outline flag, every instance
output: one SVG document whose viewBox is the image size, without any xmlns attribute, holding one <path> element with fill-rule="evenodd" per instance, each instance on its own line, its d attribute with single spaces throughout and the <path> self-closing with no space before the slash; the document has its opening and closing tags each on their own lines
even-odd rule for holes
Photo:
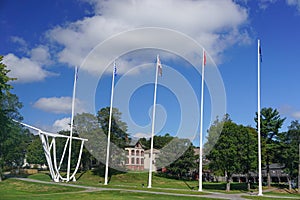
<svg viewBox="0 0 300 200">
<path fill-rule="evenodd" d="M 206 63 L 206 54 L 204 50 L 203 51 L 203 64 L 205 67 Z"/>
<path fill-rule="evenodd" d="M 159 76 L 162 76 L 162 65 L 159 58 L 159 55 L 157 55 L 157 64 L 158 72 Z"/>
<path fill-rule="evenodd" d="M 114 70 L 113 68 L 114 72 L 113 73 L 115 77 L 117 75 L 117 71 L 116 62 L 114 62 Z"/>
<path fill-rule="evenodd" d="M 259 46 L 259 51 L 260 61 L 262 64 L 262 55 L 261 46 Z"/>
<path fill-rule="evenodd" d="M 76 67 L 75 71 L 76 70 L 75 72 L 76 76 L 75 75 L 76 79 L 77 82 L 78 78 L 78 71 L 79 69 L 76 65 L 75 69 Z"/>
</svg>

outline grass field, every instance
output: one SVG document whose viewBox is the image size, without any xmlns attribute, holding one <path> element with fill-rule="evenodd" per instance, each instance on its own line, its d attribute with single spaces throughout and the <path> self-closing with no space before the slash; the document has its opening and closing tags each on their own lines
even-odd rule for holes
<svg viewBox="0 0 300 200">
<path fill-rule="evenodd" d="M 26 182 L 14 179 L 7 179 L 0 183 L 0 199 L 20 199 L 24 200 L 29 199 L 91 199 L 114 199 L 118 200 L 137 199 L 154 199 L 158 200 L 163 199 L 214 199 L 212 198 L 204 198 L 203 195 L 207 196 L 208 192 L 224 192 L 225 187 L 225 183 L 204 183 L 203 186 L 205 192 L 198 192 L 198 181 L 183 181 L 165 178 L 154 175 L 153 180 L 152 189 L 147 188 L 148 173 L 126 173 L 116 174 L 111 177 L 108 187 L 103 185 L 103 178 L 97 175 L 93 171 L 89 171 L 82 174 L 78 174 L 77 178 L 78 178 L 77 182 L 70 182 L 72 184 L 97 187 L 98 190 L 103 189 L 108 189 L 112 188 L 122 190 L 120 191 L 87 191 L 86 189 L 82 189 L 66 186 L 37 183 Z M 296 194 L 286 194 L 283 189 L 281 192 L 277 191 L 273 192 L 264 193 L 265 197 L 250 196 L 244 197 L 251 199 L 282 199 L 281 197 L 288 197 L 294 199 L 300 199 L 300 195 Z M 232 186 L 232 192 L 223 195 L 225 196 L 231 194 L 242 193 L 245 195 L 246 184 L 233 183 Z M 29 176 L 29 178 L 44 181 L 51 182 L 50 178 L 46 171 L 41 173 Z M 170 193 L 180 194 L 187 194 L 196 195 L 199 197 L 173 196 Z M 170 195 L 162 194 L 157 194 L 141 193 L 141 191 L 160 192 L 168 193 Z M 267 195 L 277 196 L 275 198 L 266 198 Z M 129 189 L 133 191 L 124 191 Z"/>
<path fill-rule="evenodd" d="M 29 200 L 33 199 L 46 200 L 53 199 L 62 200 L 75 199 L 73 200 L 81 199 L 88 200 L 107 199 L 111 200 L 112 199 L 116 200 L 143 199 L 147 200 L 154 199 L 158 200 L 177 199 L 200 199 L 196 197 L 185 197 L 175 196 L 156 194 L 149 194 L 137 192 L 119 191 L 105 191 L 87 192 L 82 189 L 75 188 L 66 186 L 61 186 L 44 184 L 27 182 L 19 180 L 13 179 L 8 179 L 0 183 L 0 200 L 12 200 L 16 199 Z M 204 198 L 209 200 L 214 198 Z"/>
</svg>

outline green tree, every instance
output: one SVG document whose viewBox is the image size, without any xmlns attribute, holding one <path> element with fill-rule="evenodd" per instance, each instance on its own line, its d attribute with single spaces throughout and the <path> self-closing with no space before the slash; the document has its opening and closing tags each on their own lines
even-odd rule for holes
<svg viewBox="0 0 300 200">
<path fill-rule="evenodd" d="M 209 153 L 214 147 L 221 133 L 223 128 L 224 122 L 229 120 L 229 116 L 227 113 L 224 118 L 221 120 L 217 117 L 216 119 L 210 127 L 207 132 L 208 132 L 208 136 L 206 138 L 207 140 L 205 144 L 204 145 L 203 151 L 204 155 L 208 155 Z"/>
<path fill-rule="evenodd" d="M 158 157 L 156 160 L 156 166 L 159 168 L 163 168 L 165 167 L 167 169 L 168 173 L 177 178 L 181 179 L 194 169 L 196 168 L 196 158 L 194 155 L 194 148 L 191 143 L 189 139 L 185 139 L 174 137 L 171 138 L 173 139 L 169 141 L 164 147 L 160 149 L 160 152 Z M 170 139 L 171 136 L 166 136 Z"/>
<path fill-rule="evenodd" d="M 8 82 L 16 80 L 7 76 L 9 71 L 6 66 L 6 65 L 2 63 L 3 56 L 0 56 L 0 181 L 2 181 L 3 172 L 3 168 L 5 165 L 10 166 L 14 165 L 14 164 L 19 166 L 24 156 L 24 150 L 23 148 L 26 141 L 22 141 L 24 136 L 25 136 L 22 131 L 20 127 L 11 120 L 14 119 L 21 120 L 21 115 L 20 117 L 18 110 L 23 106 L 19 101 L 17 96 L 11 93 L 12 86 Z"/>
<path fill-rule="evenodd" d="M 41 141 L 39 137 L 40 136 L 35 136 L 32 141 L 27 147 L 26 152 L 26 159 L 28 163 L 33 164 L 40 164 L 40 165 L 48 163 L 47 162 L 44 153 L 44 152 Z"/>
<path fill-rule="evenodd" d="M 292 179 L 296 179 L 298 175 L 298 193 L 300 193 L 300 186 L 299 182 L 300 178 L 300 166 L 299 162 L 300 148 L 300 124 L 298 120 L 293 120 L 295 121 L 292 121 L 289 127 L 287 132 L 280 133 L 279 135 L 280 141 L 280 147 L 279 145 L 280 153 L 279 151 L 278 155 L 280 158 L 280 163 L 284 164 L 285 168 L 284 171 L 289 174 L 288 180 L 289 186 L 289 190 L 292 190 Z"/>
<path fill-rule="evenodd" d="M 99 173 L 100 175 L 104 175 L 104 165 L 106 161 L 107 141 L 107 136 L 104 131 L 100 126 L 97 117 L 92 114 L 88 113 L 83 113 L 75 116 L 74 121 L 75 121 L 76 129 L 80 137 L 88 139 L 89 140 L 85 143 L 85 147 L 87 148 L 91 155 L 86 158 L 86 162 L 96 159 L 98 161 L 99 169 L 102 169 Z M 113 171 L 112 168 L 122 171 L 125 171 L 125 166 L 121 163 L 125 163 L 126 157 L 124 149 L 119 147 L 115 145 L 113 141 L 111 141 L 110 148 L 110 156 L 109 165 L 110 169 L 109 172 L 109 176 L 111 176 Z"/>
<path fill-rule="evenodd" d="M 279 162 L 279 160 L 275 158 L 276 149 L 278 145 L 278 140 L 279 130 L 285 120 L 285 118 L 281 118 L 278 111 L 276 109 L 268 108 L 263 108 L 261 111 L 261 117 L 260 115 L 261 120 L 261 124 L 262 148 L 264 152 L 265 150 L 265 156 L 263 157 L 263 161 L 264 161 L 266 165 L 267 177 L 267 181 L 268 187 L 271 187 L 270 165 L 273 162 Z M 256 112 L 255 122 L 257 123 L 258 119 L 257 114 Z"/>
<path fill-rule="evenodd" d="M 255 169 L 256 159 L 256 152 L 255 132 L 252 128 L 243 126 L 244 125 L 238 125 L 231 120 L 228 115 L 223 119 L 223 122 L 218 123 L 223 123 L 223 127 L 220 135 L 218 140 L 216 144 L 212 149 L 207 156 L 207 159 L 209 159 L 209 168 L 213 170 L 217 174 L 225 173 L 226 181 L 226 191 L 230 191 L 230 184 L 233 174 L 236 173 L 250 174 L 250 170 L 251 171 Z M 219 127 L 219 124 L 215 123 L 211 126 L 213 126 Z M 213 127 L 209 129 L 214 129 Z"/>
<path fill-rule="evenodd" d="M 167 145 L 174 137 L 173 137 L 168 133 L 167 133 L 163 136 L 154 136 L 154 140 L 153 147 L 155 149 L 160 149 Z M 145 149 L 150 149 L 151 143 L 151 138 L 147 140 L 146 138 L 142 138 L 139 140 Z"/>
<path fill-rule="evenodd" d="M 127 133 L 127 124 L 121 120 L 121 117 L 122 113 L 116 108 L 112 108 L 112 112 L 111 131 L 111 142 L 118 146 L 118 147 L 123 148 L 130 142 L 129 136 Z M 98 122 L 100 123 L 100 127 L 107 136 L 108 134 L 109 123 L 110 107 L 106 107 L 98 111 L 97 116 Z"/>
<path fill-rule="evenodd" d="M 242 125 L 239 125 L 238 128 L 239 129 L 238 134 L 238 139 L 237 137 L 238 143 L 238 147 L 237 147 L 239 162 L 240 167 L 239 168 L 239 173 L 246 174 L 247 174 L 246 181 L 248 186 L 248 190 L 250 190 L 251 189 L 250 180 L 255 178 L 251 177 L 251 173 L 249 172 L 257 171 L 258 160 L 257 159 L 257 151 L 258 147 L 257 142 L 257 132 L 254 128 L 250 127 L 246 127 Z"/>
<path fill-rule="evenodd" d="M 226 121 L 225 122 L 222 131 L 219 137 L 218 141 L 215 146 L 210 152 L 207 156 L 207 157 L 210 161 L 209 165 L 212 170 L 218 172 L 225 172 L 226 182 L 226 191 L 230 191 L 230 183 L 233 174 L 239 171 L 238 158 L 238 150 L 237 146 L 238 142 L 237 135 L 238 129 L 237 125 L 230 120 Z"/>
<path fill-rule="evenodd" d="M 173 175 L 181 179 L 185 177 L 189 177 L 193 174 L 190 174 L 197 169 L 197 162 L 196 162 L 198 157 L 195 155 L 194 148 L 195 148 L 190 142 L 190 145 L 186 151 L 184 152 L 182 156 L 181 156 L 171 164 L 170 165 L 166 167 L 167 171 Z"/>
</svg>

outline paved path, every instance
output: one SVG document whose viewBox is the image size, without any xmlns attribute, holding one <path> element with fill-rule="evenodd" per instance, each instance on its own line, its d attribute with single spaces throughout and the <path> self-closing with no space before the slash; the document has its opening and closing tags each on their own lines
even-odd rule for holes
<svg viewBox="0 0 300 200">
<path fill-rule="evenodd" d="M 107 191 L 122 191 L 138 193 L 142 193 L 155 194 L 161 195 L 180 196 L 197 197 L 202 198 L 200 197 L 215 198 L 220 199 L 241 200 L 245 200 L 245 198 L 240 197 L 242 196 L 250 196 L 250 193 L 228 194 L 214 192 L 210 192 L 206 191 L 204 192 L 210 194 L 199 195 L 201 194 L 183 194 L 164 192 L 151 191 L 143 190 L 135 190 L 119 188 L 105 188 L 88 186 L 78 185 L 67 183 L 61 183 L 42 181 L 33 179 L 25 178 L 16 178 L 16 179 L 29 182 L 33 182 L 45 184 L 59 185 L 64 186 L 80 188 L 85 189 L 84 191 L 79 191 L 80 193 L 83 192 Z M 280 197 L 280 198 L 287 199 L 294 199 L 296 198 L 290 197 Z M 264 197 L 276 197 L 274 196 L 270 196 L 268 195 Z M 71 192 L 73 193 L 79 193 L 77 192 Z M 279 198 L 277 195 L 276 198 Z M 154 188 L 152 189 L 156 189 L 158 188 Z M 69 193 L 71 193 L 70 192 L 66 192 Z M 255 195 L 255 193 L 252 194 Z"/>
</svg>

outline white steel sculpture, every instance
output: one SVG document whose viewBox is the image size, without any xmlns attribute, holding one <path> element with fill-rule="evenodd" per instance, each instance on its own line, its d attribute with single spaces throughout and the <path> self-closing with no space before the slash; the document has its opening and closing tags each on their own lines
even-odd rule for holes
<svg viewBox="0 0 300 200">
<path fill-rule="evenodd" d="M 71 180 L 76 181 L 76 180 L 75 176 L 79 168 L 80 163 L 83 149 L 84 143 L 87 139 L 77 137 L 73 137 L 54 133 L 47 132 L 40 129 L 24 123 L 20 122 L 17 122 L 24 126 L 37 131 L 42 143 L 43 148 L 46 159 L 50 173 L 51 177 L 54 182 L 65 181 L 69 182 L 67 181 Z M 81 141 L 81 145 L 76 167 L 71 176 L 67 174 L 66 178 L 62 176 L 60 172 L 61 168 L 65 155 L 66 150 L 67 148 L 71 143 L 70 144 L 71 139 Z M 66 142 L 64 148 L 59 164 L 57 163 L 56 146 L 56 138 L 66 138 Z"/>
<path fill-rule="evenodd" d="M 43 131 L 40 129 L 24 123 L 17 122 L 31 129 L 38 131 L 38 134 L 41 140 L 44 152 L 48 165 L 51 177 L 54 182 L 64 181 L 68 182 L 71 180 L 76 181 L 75 176 L 78 170 L 80 164 L 84 143 L 87 139 L 77 137 L 73 137 L 73 130 L 74 110 L 75 104 L 76 88 L 76 84 L 78 76 L 78 69 L 79 68 L 75 67 L 75 72 L 73 89 L 72 104 L 71 125 L 70 132 L 69 136 Z M 81 141 L 81 145 L 76 167 L 72 174 L 71 174 L 70 170 L 71 166 L 72 139 Z M 57 162 L 56 149 L 56 138 L 66 138 L 66 141 L 62 155 L 60 159 L 59 166 Z M 66 178 L 60 174 L 61 166 L 65 157 L 65 155 L 68 145 L 69 147 L 69 151 L 67 165 L 67 171 Z"/>
</svg>

